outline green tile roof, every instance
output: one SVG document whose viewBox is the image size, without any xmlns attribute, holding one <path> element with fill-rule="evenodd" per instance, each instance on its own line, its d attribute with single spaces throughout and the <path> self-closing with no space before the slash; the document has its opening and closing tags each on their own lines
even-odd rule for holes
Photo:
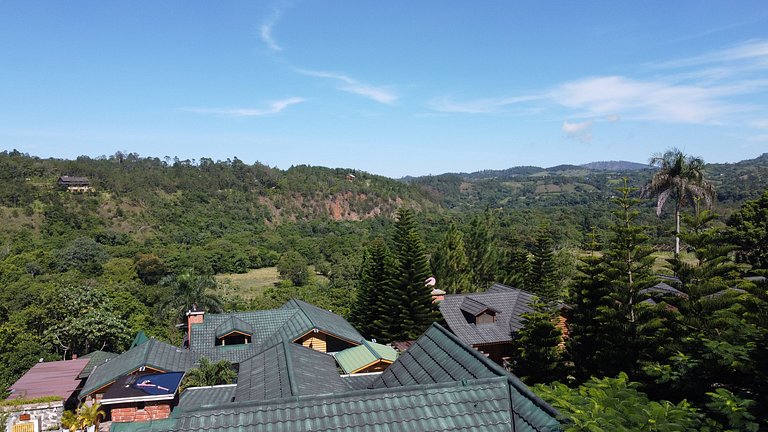
<svg viewBox="0 0 768 432">
<path fill-rule="evenodd" d="M 557 411 L 533 393 L 518 379 L 474 349 L 462 342 L 454 335 L 438 324 L 433 324 L 419 339 L 373 382 L 372 388 L 391 388 L 424 384 L 461 381 L 494 377 L 505 377 L 508 383 L 517 431 L 541 431 L 558 430 Z"/>
<path fill-rule="evenodd" d="M 310 323 L 311 327 L 305 331 L 295 336 L 294 339 L 302 335 L 313 328 L 316 328 L 325 332 L 353 342 L 360 343 L 364 340 L 363 336 L 348 322 L 342 317 L 332 312 L 297 299 L 291 299 L 282 306 L 283 309 L 298 309 L 303 312 Z"/>
<path fill-rule="evenodd" d="M 155 339 L 149 339 L 148 341 L 121 354 L 108 362 L 102 364 L 92 371 L 80 393 L 80 398 L 83 398 L 102 387 L 111 383 L 121 376 L 135 371 L 142 367 L 149 367 L 163 371 L 185 371 L 191 368 L 199 357 L 194 353 L 159 341 Z"/>
<path fill-rule="evenodd" d="M 231 384 L 214 386 L 204 387 L 193 387 L 185 389 L 180 396 L 178 407 L 184 409 L 198 408 L 209 405 L 218 405 L 231 402 L 234 397 L 236 385 Z"/>
<path fill-rule="evenodd" d="M 130 347 L 131 348 L 133 348 L 142 344 L 148 341 L 149 339 L 144 332 L 140 330 L 136 335 Z"/>
<path fill-rule="evenodd" d="M 270 310 L 216 314 L 205 313 L 203 324 L 192 324 L 191 335 L 191 350 L 215 362 L 224 359 L 234 363 L 238 363 L 258 353 L 263 347 L 273 345 L 269 341 L 273 334 L 285 327 L 287 321 L 300 311 L 294 309 Z M 216 346 L 217 334 L 221 326 L 228 326 L 234 322 L 241 322 L 251 327 L 251 344 Z"/>
<path fill-rule="evenodd" d="M 169 419 L 144 423 L 112 423 L 111 432 L 193 431 L 327 431 L 369 432 L 399 431 L 425 431 L 520 432 L 532 429 L 513 429 L 510 400 L 507 382 L 503 377 L 467 382 L 443 383 L 405 388 L 355 391 L 337 395 L 317 396 L 304 396 L 281 401 L 254 403 L 241 403 L 182 412 Z"/>
<path fill-rule="evenodd" d="M 203 323 L 192 325 L 191 349 L 213 361 L 225 359 L 233 363 L 239 363 L 267 348 L 284 341 L 293 341 L 315 329 L 355 343 L 360 343 L 363 339 L 362 335 L 341 316 L 299 300 L 290 300 L 279 309 L 271 310 L 217 314 L 205 314 Z M 228 329 L 235 329 L 252 335 L 251 344 L 237 345 L 238 349 L 231 349 L 226 346 L 216 345 L 218 337 L 228 333 Z"/>
<path fill-rule="evenodd" d="M 348 387 L 341 379 L 332 356 L 286 341 L 284 341 L 272 347 L 241 363 L 235 395 L 235 401 L 279 399 L 294 396 L 324 394 L 347 391 Z"/>
<path fill-rule="evenodd" d="M 393 363 L 397 358 L 397 353 L 395 349 L 388 346 L 368 341 L 364 341 L 361 345 L 344 350 L 336 354 L 335 358 L 340 367 L 347 373 L 352 373 L 371 364 L 380 360 L 384 360 Z"/>
<path fill-rule="evenodd" d="M 221 338 L 233 332 L 239 332 L 251 336 L 255 333 L 252 325 L 244 321 L 236 316 L 230 315 L 227 319 L 217 326 L 216 331 L 216 337 Z"/>
<path fill-rule="evenodd" d="M 93 370 L 98 366 L 118 356 L 118 354 L 98 350 L 82 356 L 80 358 L 86 358 L 90 360 L 78 377 L 78 379 L 84 379 L 88 378 Z"/>
</svg>

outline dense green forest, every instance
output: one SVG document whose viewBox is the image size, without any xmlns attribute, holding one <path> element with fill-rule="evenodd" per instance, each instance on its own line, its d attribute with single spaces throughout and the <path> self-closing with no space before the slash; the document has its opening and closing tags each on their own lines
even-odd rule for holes
<svg viewBox="0 0 768 432">
<path fill-rule="evenodd" d="M 708 164 L 703 175 L 717 193 L 711 210 L 695 199 L 683 207 L 682 254 L 674 257 L 674 204 L 667 204 L 657 218 L 655 197 L 640 198 L 640 190 L 660 171 L 616 164 L 584 166 L 532 167 L 395 180 L 356 170 L 298 166 L 283 170 L 233 159 L 224 161 L 145 158 L 131 153 L 72 160 L 45 159 L 9 151 L 0 153 L 0 364 L 0 389 L 4 389 L 39 359 L 62 359 L 96 350 L 125 351 L 137 330 L 179 344 L 182 336 L 175 327 L 181 311 L 193 300 L 213 310 L 243 310 L 275 307 L 296 296 L 349 317 L 366 335 L 388 340 L 414 337 L 437 315 L 418 290 L 426 276 L 435 276 L 439 287 L 449 292 L 482 290 L 495 280 L 537 293 L 542 302 L 522 333 L 516 372 L 571 419 L 573 430 L 757 430 L 760 421 L 765 427 L 768 378 L 768 288 L 761 278 L 768 266 L 768 155 L 734 164 Z M 213 276 L 275 266 L 282 280 L 250 299 L 220 288 Z M 552 324 L 551 304 L 570 304 L 572 339 L 562 351 Z M 94 191 L 70 194 L 55 183 L 61 175 L 88 177 Z M 660 275 L 678 277 L 671 284 L 686 296 L 661 298 L 645 290 L 659 282 Z M 410 299 L 409 308 L 393 303 L 398 296 Z M 380 320 L 408 310 L 400 319 Z M 365 304 L 383 305 L 367 311 Z"/>
</svg>

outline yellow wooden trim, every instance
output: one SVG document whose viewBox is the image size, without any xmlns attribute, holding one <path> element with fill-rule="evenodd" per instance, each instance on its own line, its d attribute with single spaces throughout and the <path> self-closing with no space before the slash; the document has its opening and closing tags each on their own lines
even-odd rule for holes
<svg viewBox="0 0 768 432">
<path fill-rule="evenodd" d="M 251 337 L 252 335 L 242 332 L 235 330 L 231 332 L 219 337 L 216 338 L 221 339 L 222 339 L 229 336 L 233 334 L 239 334 L 244 336 Z"/>
<path fill-rule="evenodd" d="M 304 334 L 297 338 L 293 340 L 294 343 L 298 343 L 298 341 L 307 335 L 311 333 L 315 333 L 315 330 L 317 330 L 317 333 L 321 333 L 327 336 L 333 337 L 333 338 L 341 340 L 357 346 L 361 345 L 361 343 L 350 340 L 333 334 L 328 333 L 320 329 L 314 328 L 310 330 Z"/>
<path fill-rule="evenodd" d="M 364 366 L 354 370 L 349 374 L 354 374 L 359 372 L 360 371 L 372 366 L 380 362 L 385 363 L 386 363 L 390 365 L 394 362 L 384 359 L 378 359 Z"/>
</svg>

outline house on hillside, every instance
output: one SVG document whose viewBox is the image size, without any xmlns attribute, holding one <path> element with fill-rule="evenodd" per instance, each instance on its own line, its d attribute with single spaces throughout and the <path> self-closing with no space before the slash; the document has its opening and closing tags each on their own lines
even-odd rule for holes
<svg viewBox="0 0 768 432">
<path fill-rule="evenodd" d="M 494 284 L 485 292 L 462 294 L 445 295 L 439 306 L 441 314 L 450 330 L 462 341 L 488 356 L 494 361 L 501 364 L 504 359 L 512 356 L 513 350 L 512 344 L 515 332 L 522 328 L 524 320 L 521 315 L 532 311 L 533 294 L 501 284 Z"/>
<path fill-rule="evenodd" d="M 90 183 L 89 179 L 85 177 L 73 176 L 60 176 L 57 182 L 57 185 L 65 189 L 69 192 L 78 193 L 88 192 L 92 192 L 93 188 Z"/>
<path fill-rule="evenodd" d="M 559 431 L 556 411 L 529 391 L 521 382 L 439 325 L 434 325 L 400 357 L 393 348 L 366 340 L 341 316 L 299 300 L 291 300 L 278 309 L 261 311 L 212 314 L 193 307 L 187 315 L 184 347 L 175 347 L 156 340 L 137 337 L 131 349 L 92 370 L 80 394 L 81 401 L 100 401 L 115 431 L 248 430 L 333 430 L 341 428 L 352 431 L 403 430 L 450 430 L 458 428 L 469 431 Z M 235 365 L 237 380 L 235 384 L 191 388 L 178 392 L 178 385 L 186 371 L 195 366 L 203 356 L 214 362 L 225 358 Z"/>
<path fill-rule="evenodd" d="M 523 383 L 438 324 L 434 324 L 400 357 L 382 373 L 346 376 L 340 376 L 331 356 L 299 344 L 283 340 L 241 363 L 236 385 L 188 389 L 182 393 L 177 410 L 168 418 L 143 422 L 116 422 L 111 425 L 112 432 L 260 430 L 345 430 L 362 432 L 388 430 L 445 430 L 517 432 L 544 432 L 561 430 L 556 411 L 530 391 Z"/>
<path fill-rule="evenodd" d="M 216 314 L 208 314 L 198 309 L 190 310 L 187 314 L 185 345 L 190 351 L 214 361 L 225 359 L 236 364 L 258 353 L 261 349 L 285 341 L 299 344 L 324 353 L 335 353 L 361 344 L 365 338 L 348 322 L 343 317 L 300 300 L 293 299 L 287 302 L 279 309 L 248 312 L 239 312 Z"/>
</svg>

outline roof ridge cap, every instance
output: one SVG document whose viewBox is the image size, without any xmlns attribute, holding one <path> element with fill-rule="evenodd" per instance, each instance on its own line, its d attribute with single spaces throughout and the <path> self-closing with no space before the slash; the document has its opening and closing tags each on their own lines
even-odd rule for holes
<svg viewBox="0 0 768 432">
<path fill-rule="evenodd" d="M 368 350 L 375 358 L 380 359 L 383 357 L 379 355 L 377 351 L 374 350 L 367 340 L 363 339 L 363 344 Z"/>
<path fill-rule="evenodd" d="M 291 342 L 282 341 L 283 349 L 285 358 L 287 375 L 291 392 L 291 396 L 299 396 L 298 389 L 293 376 L 292 365 L 292 357 L 290 353 L 290 347 L 287 345 Z"/>
</svg>

